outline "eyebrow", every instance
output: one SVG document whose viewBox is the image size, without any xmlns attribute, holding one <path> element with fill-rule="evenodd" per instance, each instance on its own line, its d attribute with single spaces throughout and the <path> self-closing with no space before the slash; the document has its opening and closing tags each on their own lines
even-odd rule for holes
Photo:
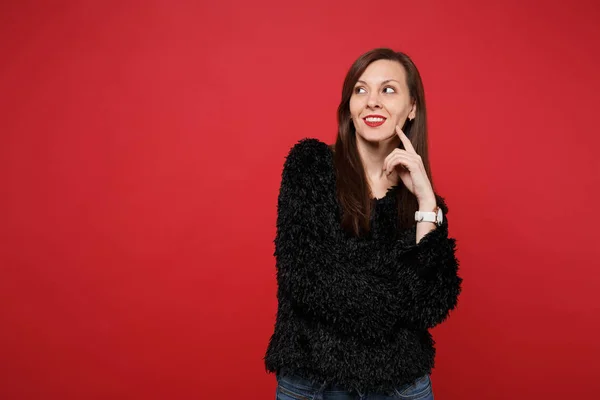
<svg viewBox="0 0 600 400">
<path fill-rule="evenodd" d="M 400 82 L 394 79 L 388 79 L 383 81 L 382 80 L 381 85 L 382 85 L 392 81 L 399 83 L 400 83 Z M 356 82 L 359 83 L 368 84 L 365 81 L 359 80 Z"/>
</svg>

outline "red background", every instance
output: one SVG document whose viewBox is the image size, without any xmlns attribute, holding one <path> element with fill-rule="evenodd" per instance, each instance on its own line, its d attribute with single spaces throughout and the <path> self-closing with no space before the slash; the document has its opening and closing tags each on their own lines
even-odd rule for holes
<svg viewBox="0 0 600 400">
<path fill-rule="evenodd" d="M 335 113 L 345 73 L 354 59 L 372 47 L 387 46 L 410 54 L 422 72 L 428 100 L 432 167 L 436 188 L 449 202 L 452 237 L 457 237 L 464 285 L 458 308 L 447 322 L 433 330 L 439 352 L 432 380 L 437 399 L 551 399 L 595 397 L 600 390 L 598 360 L 600 356 L 598 208 L 599 185 L 598 146 L 600 3 L 593 1 L 546 2 L 528 1 L 296 2 L 200 1 L 58 1 L 54 2 L 4 1 L 0 6 L 0 369 L 1 399 L 103 399 L 274 398 L 275 377 L 265 374 L 262 359 L 275 319 L 276 307 L 273 244 L 277 193 L 284 156 L 296 141 L 309 135 L 333 143 L 336 131 Z"/>
</svg>

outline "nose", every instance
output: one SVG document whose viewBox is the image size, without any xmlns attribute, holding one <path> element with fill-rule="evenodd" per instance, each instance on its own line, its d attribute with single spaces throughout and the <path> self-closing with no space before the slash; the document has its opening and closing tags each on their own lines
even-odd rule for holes
<svg viewBox="0 0 600 400">
<path fill-rule="evenodd" d="M 380 100 L 379 95 L 376 91 L 370 93 L 368 99 L 367 106 L 372 109 L 381 107 L 381 103 Z"/>
</svg>

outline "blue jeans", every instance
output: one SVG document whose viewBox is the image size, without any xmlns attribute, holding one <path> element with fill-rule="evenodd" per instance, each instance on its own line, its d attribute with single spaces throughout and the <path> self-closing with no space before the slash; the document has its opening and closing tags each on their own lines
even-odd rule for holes
<svg viewBox="0 0 600 400">
<path fill-rule="evenodd" d="M 316 384 L 297 375 L 286 374 L 276 375 L 278 383 L 276 393 L 276 400 L 387 400 L 434 400 L 431 383 L 430 376 L 427 374 L 419 378 L 412 383 L 402 385 L 394 389 L 394 395 L 389 395 L 378 393 L 362 393 L 357 390 L 349 390 L 334 384 Z"/>
</svg>

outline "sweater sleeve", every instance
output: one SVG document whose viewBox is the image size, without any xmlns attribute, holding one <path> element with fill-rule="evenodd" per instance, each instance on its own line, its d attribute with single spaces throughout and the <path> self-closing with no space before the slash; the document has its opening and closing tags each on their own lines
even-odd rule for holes
<svg viewBox="0 0 600 400">
<path fill-rule="evenodd" d="M 295 311 L 305 316 L 318 319 L 342 333 L 368 339 L 380 337 L 392 333 L 402 306 L 397 300 L 396 293 L 397 285 L 387 277 L 366 273 L 349 272 L 348 266 L 351 261 L 336 230 L 338 205 L 331 185 L 335 182 L 331 164 L 331 154 L 326 144 L 314 139 L 304 139 L 293 147 L 286 159 L 283 170 L 277 210 L 277 234 L 274 242 L 277 272 L 279 301 L 289 300 Z"/>
<path fill-rule="evenodd" d="M 408 230 L 407 239 L 403 240 L 395 240 L 380 246 L 374 261 L 392 273 L 398 282 L 399 298 L 401 305 L 399 317 L 399 324 L 410 327 L 422 329 L 432 328 L 446 319 L 451 311 L 456 307 L 461 289 L 462 279 L 458 274 L 459 263 L 456 257 L 456 239 L 448 236 L 448 221 L 447 216 L 448 208 L 443 198 L 436 193 L 437 203 L 444 213 L 444 219 L 442 224 L 426 234 L 416 244 L 416 225 Z M 404 240 L 411 240 L 408 245 Z"/>
</svg>

